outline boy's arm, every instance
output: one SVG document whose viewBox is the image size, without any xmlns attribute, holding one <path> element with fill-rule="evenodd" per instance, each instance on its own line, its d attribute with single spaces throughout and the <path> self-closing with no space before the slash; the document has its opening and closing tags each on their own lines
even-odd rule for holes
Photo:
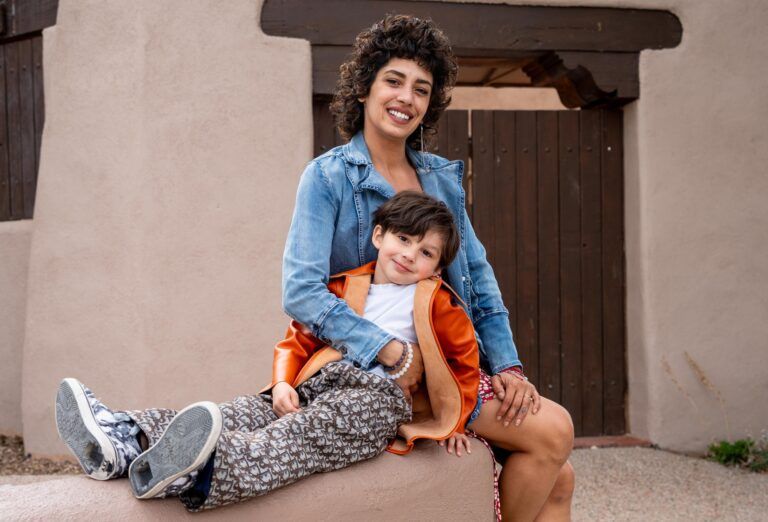
<svg viewBox="0 0 768 522">
<path fill-rule="evenodd" d="M 463 433 L 467 422 L 477 402 L 479 379 L 479 357 L 477 343 L 471 321 L 463 308 L 453 302 L 450 292 L 442 287 L 435 297 L 433 305 L 432 316 L 433 327 L 440 347 L 452 372 L 458 381 L 461 390 L 463 406 L 458 433 Z"/>
</svg>

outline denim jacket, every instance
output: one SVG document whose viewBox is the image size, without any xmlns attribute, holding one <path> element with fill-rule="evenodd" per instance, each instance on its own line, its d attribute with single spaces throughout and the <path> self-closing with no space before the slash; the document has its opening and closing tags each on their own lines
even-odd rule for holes
<svg viewBox="0 0 768 522">
<path fill-rule="evenodd" d="M 376 259 L 377 252 L 372 243 L 372 213 L 383 203 L 395 195 L 394 189 L 374 168 L 361 131 L 348 143 L 330 150 L 309 163 L 300 179 L 293 216 L 284 251 L 282 276 L 283 308 L 289 316 L 310 329 L 312 334 L 343 352 L 360 367 L 369 368 L 381 348 L 393 339 L 392 335 L 356 314 L 344 301 L 328 291 L 327 286 L 331 275 L 361 266 Z M 463 161 L 450 161 L 428 153 L 424 154 L 407 148 L 408 157 L 415 169 L 424 192 L 444 202 L 454 214 L 461 237 L 461 245 L 455 260 L 443 272 L 443 277 L 465 303 L 479 340 L 481 364 L 493 374 L 512 366 L 521 365 L 513 339 L 505 306 L 484 248 L 477 238 L 465 211 L 465 195 L 462 187 Z"/>
</svg>

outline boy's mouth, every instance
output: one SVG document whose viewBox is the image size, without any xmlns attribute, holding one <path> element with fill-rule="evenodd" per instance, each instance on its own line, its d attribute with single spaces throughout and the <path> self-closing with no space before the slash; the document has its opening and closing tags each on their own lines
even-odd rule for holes
<svg viewBox="0 0 768 522">
<path fill-rule="evenodd" d="M 395 260 L 393 260 L 393 264 L 394 263 L 397 270 L 404 273 L 411 273 L 411 270 L 406 267 L 402 264 Z"/>
</svg>

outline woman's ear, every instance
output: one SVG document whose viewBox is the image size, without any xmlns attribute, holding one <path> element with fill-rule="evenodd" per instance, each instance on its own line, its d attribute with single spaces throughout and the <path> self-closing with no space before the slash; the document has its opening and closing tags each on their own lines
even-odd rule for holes
<svg viewBox="0 0 768 522">
<path fill-rule="evenodd" d="M 380 249 L 383 239 L 384 235 L 384 231 L 381 225 L 376 225 L 374 228 L 371 239 L 372 243 L 377 250 Z"/>
</svg>

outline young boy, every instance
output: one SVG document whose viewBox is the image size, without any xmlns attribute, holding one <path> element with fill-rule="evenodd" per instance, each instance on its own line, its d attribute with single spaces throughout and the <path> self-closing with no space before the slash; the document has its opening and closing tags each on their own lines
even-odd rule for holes
<svg viewBox="0 0 768 522">
<path fill-rule="evenodd" d="M 284 340 L 275 347 L 272 384 L 260 395 L 243 396 L 217 406 L 209 402 L 196 403 L 179 412 L 160 409 L 112 413 L 75 379 L 63 380 L 55 404 L 58 430 L 89 476 L 103 480 L 128 474 L 135 495 L 140 499 L 178 495 L 190 511 L 214 508 L 261 495 L 314 473 L 336 470 L 377 455 L 386 449 L 405 455 L 419 438 L 447 441 L 449 448 L 469 447 L 463 430 L 476 402 L 479 376 L 477 347 L 472 324 L 448 286 L 439 279 L 439 270 L 451 262 L 459 247 L 459 237 L 449 209 L 439 201 L 417 192 L 402 192 L 381 206 L 374 214 L 373 245 L 378 249 L 378 261 L 332 277 L 328 288 L 364 318 L 375 323 L 396 338 L 395 355 L 379 352 L 378 361 L 391 362 L 391 367 L 378 363 L 365 370 L 354 366 L 340 350 L 327 346 L 293 321 Z M 143 436 L 150 448 L 142 452 L 138 438 Z"/>
</svg>

